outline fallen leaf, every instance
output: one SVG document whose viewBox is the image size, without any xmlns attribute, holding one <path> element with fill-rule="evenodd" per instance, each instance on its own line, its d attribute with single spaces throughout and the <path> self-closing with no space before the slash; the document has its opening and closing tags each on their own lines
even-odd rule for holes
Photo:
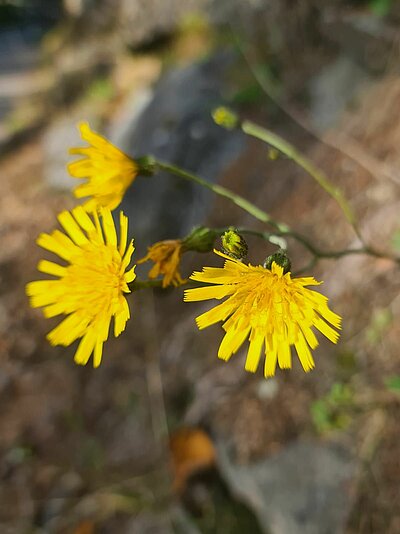
<svg viewBox="0 0 400 534">
<path fill-rule="evenodd" d="M 214 446 L 209 436 L 202 430 L 198 428 L 182 428 L 171 435 L 170 442 L 170 447 L 174 480 L 173 484 L 174 490 L 178 493 L 183 493 L 186 487 L 188 479 L 193 475 L 214 466 L 216 461 L 216 455 Z"/>
<path fill-rule="evenodd" d="M 73 534 L 95 534 L 95 525 L 93 521 L 89 520 L 86 520 L 79 523 L 73 531 Z"/>
</svg>

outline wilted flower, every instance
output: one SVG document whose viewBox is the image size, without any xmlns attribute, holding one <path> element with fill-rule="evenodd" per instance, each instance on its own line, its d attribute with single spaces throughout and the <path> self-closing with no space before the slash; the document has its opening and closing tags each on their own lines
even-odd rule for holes
<svg viewBox="0 0 400 534">
<path fill-rule="evenodd" d="M 220 304 L 196 318 L 198 328 L 202 329 L 220 321 L 224 321 L 223 328 L 226 332 L 218 351 L 218 357 L 226 361 L 236 352 L 247 338 L 250 342 L 245 365 L 246 371 L 255 372 L 258 365 L 263 347 L 265 348 L 265 360 L 264 373 L 266 377 L 274 375 L 277 363 L 281 369 L 291 368 L 291 346 L 294 346 L 302 366 L 306 372 L 314 368 L 314 362 L 310 349 L 317 348 L 318 342 L 312 328 L 313 326 L 335 344 L 340 335 L 328 323 L 340 330 L 341 318 L 329 309 L 326 296 L 305 287 L 321 284 L 312 277 L 292 278 L 290 272 L 284 273 L 284 268 L 274 261 L 270 270 L 260 266 L 247 265 L 222 253 L 214 251 L 227 260 L 223 268 L 204 267 L 202 272 L 196 272 L 189 278 L 213 285 L 185 290 L 185 301 L 197 301 L 228 298 Z"/>
<path fill-rule="evenodd" d="M 176 240 L 166 240 L 158 242 L 149 247 L 147 255 L 138 261 L 138 264 L 148 261 L 155 262 L 148 275 L 150 279 L 156 279 L 160 274 L 163 275 L 162 288 L 172 285 L 176 287 L 185 283 L 187 281 L 181 278 L 179 271 L 179 266 L 183 249 L 183 242 L 178 239 Z"/>
<path fill-rule="evenodd" d="M 68 316 L 46 336 L 52 345 L 69 345 L 82 337 L 75 355 L 75 362 L 84 365 L 94 353 L 93 366 L 99 366 L 102 358 L 103 344 L 108 338 L 111 319 L 114 318 L 114 333 L 116 337 L 123 331 L 130 316 L 129 307 L 124 294 L 130 292 L 128 284 L 135 279 L 134 267 L 127 271 L 134 248 L 132 241 L 127 242 L 128 218 L 120 212 L 120 241 L 118 246 L 116 230 L 110 210 L 104 207 L 100 210 L 100 219 L 95 211 L 90 217 L 81 206 L 69 211 L 64 211 L 58 217 L 59 221 L 66 233 L 56 230 L 49 234 L 41 234 L 37 241 L 38 245 L 56 254 L 69 265 L 63 266 L 44 259 L 38 263 L 38 270 L 53 276 L 57 279 L 35 281 L 27 284 L 26 289 L 32 307 L 43 307 L 43 313 L 47 318 L 63 314 Z"/>
</svg>

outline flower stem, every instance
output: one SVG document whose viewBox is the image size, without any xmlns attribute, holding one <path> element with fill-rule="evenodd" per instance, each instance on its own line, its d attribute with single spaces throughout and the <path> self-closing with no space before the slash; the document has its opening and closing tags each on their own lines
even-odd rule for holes
<svg viewBox="0 0 400 534">
<path fill-rule="evenodd" d="M 323 171 L 319 169 L 308 159 L 295 148 L 295 147 L 275 133 L 250 121 L 247 120 L 240 123 L 240 127 L 243 132 L 264 142 L 273 147 L 296 163 L 308 173 L 330 196 L 334 198 L 339 205 L 347 220 L 353 228 L 357 236 L 361 239 L 360 233 L 357 224 L 354 214 L 349 204 L 340 189 L 331 183 Z"/>
<path fill-rule="evenodd" d="M 174 165 L 166 162 L 156 161 L 154 165 L 160 169 L 168 172 L 186 180 L 191 181 L 208 189 L 220 196 L 227 198 L 258 220 L 272 226 L 281 232 L 290 231 L 290 228 L 285 224 L 273 220 L 270 215 L 253 204 L 241 196 L 222 186 L 212 183 Z"/>
<path fill-rule="evenodd" d="M 270 215 L 239 195 L 226 188 L 210 182 L 172 164 L 155 160 L 154 167 L 168 172 L 186 180 L 191 181 L 214 192 L 218 195 L 227 198 L 258 220 L 268 224 L 276 230 L 272 233 L 246 229 L 239 229 L 239 232 L 257 235 L 270 242 L 275 237 L 291 237 L 299 242 L 317 259 L 339 258 L 351 254 L 364 254 L 379 258 L 385 258 L 395 262 L 400 265 L 400 258 L 378 251 L 363 241 L 353 219 L 348 219 L 361 241 L 363 246 L 359 248 L 347 249 L 336 251 L 322 251 L 304 236 L 294 231 L 286 224 L 273 220 Z M 252 125 L 250 129 L 254 133 L 253 127 L 256 128 L 256 137 L 261 138 L 257 135 L 267 131 L 267 136 L 263 140 L 268 143 L 267 138 L 274 141 L 273 146 L 295 160 L 300 166 L 299 159 L 302 167 L 316 173 L 324 188 L 337 200 L 341 206 L 349 206 L 339 190 L 332 186 L 326 177 L 288 143 L 271 132 L 246 121 L 242 124 Z M 137 288 L 158 286 L 153 280 L 147 287 L 145 282 L 139 284 Z M 348 214 L 352 216 L 350 208 L 348 207 Z"/>
<path fill-rule="evenodd" d="M 162 280 L 155 279 L 141 280 L 140 280 L 136 278 L 133 282 L 129 284 L 129 287 L 132 292 L 135 291 L 143 289 L 162 287 Z"/>
<path fill-rule="evenodd" d="M 337 259 L 347 255 L 358 254 L 362 254 L 371 256 L 378 258 L 388 259 L 397 263 L 400 264 L 400 258 L 376 250 L 366 245 L 358 248 L 352 248 L 333 251 L 322 250 L 317 247 L 304 236 L 291 230 L 279 233 L 272 233 L 243 228 L 238 228 L 238 232 L 244 234 L 253 235 L 261 238 L 271 243 L 271 237 L 291 237 L 303 245 L 317 260 L 324 259 Z M 225 229 L 217 229 L 223 231 Z"/>
</svg>

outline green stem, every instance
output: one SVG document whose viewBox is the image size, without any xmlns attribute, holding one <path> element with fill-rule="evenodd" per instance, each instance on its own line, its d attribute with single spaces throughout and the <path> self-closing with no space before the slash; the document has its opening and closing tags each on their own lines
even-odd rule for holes
<svg viewBox="0 0 400 534">
<path fill-rule="evenodd" d="M 368 246 L 364 246 L 357 248 L 352 248 L 333 251 L 321 250 L 308 240 L 304 235 L 290 230 L 282 232 L 269 232 L 256 230 L 244 227 L 240 227 L 236 229 L 239 234 L 248 235 L 252 235 L 281 248 L 286 249 L 287 247 L 279 243 L 279 239 L 283 238 L 286 242 L 285 238 L 290 237 L 296 240 L 306 248 L 313 257 L 310 263 L 312 267 L 321 259 L 337 259 L 348 255 L 357 254 L 362 254 L 372 256 L 376 258 L 384 258 L 399 264 L 400 266 L 400 258 L 383 253 Z M 209 228 L 218 235 L 221 235 L 225 232 L 231 229 L 231 227 L 221 227 L 217 228 Z"/>
<path fill-rule="evenodd" d="M 156 161 L 155 166 L 162 170 L 166 171 L 186 180 L 191 181 L 208 189 L 220 196 L 227 198 L 258 220 L 269 224 L 281 232 L 289 231 L 290 229 L 286 224 L 280 223 L 273 220 L 270 215 L 253 204 L 241 196 L 224 187 L 207 181 L 197 176 L 174 165 L 164 162 Z"/>
<path fill-rule="evenodd" d="M 326 258 L 339 258 L 351 254 L 364 254 L 379 258 L 385 258 L 400 264 L 400 258 L 394 257 L 380 252 L 365 244 L 361 238 L 357 228 L 353 225 L 356 232 L 363 244 L 361 248 L 345 249 L 338 251 L 324 251 L 319 249 L 304 236 L 294 231 L 286 224 L 274 221 L 268 214 L 256 206 L 239 195 L 224 187 L 209 182 L 195 175 L 172 164 L 154 160 L 154 167 L 168 172 L 186 180 L 191 181 L 212 191 L 218 195 L 227 198 L 251 215 L 262 222 L 267 223 L 278 231 L 272 233 L 253 230 L 239 229 L 239 232 L 257 235 L 268 241 L 275 236 L 282 237 L 291 237 L 299 242 L 314 256 L 319 259 Z M 301 160 L 307 161 L 288 143 L 271 132 L 271 135 L 281 142 L 273 146 L 282 151 L 294 159 L 298 162 L 297 154 Z M 337 191 L 335 198 L 339 201 L 337 197 L 341 198 L 341 192 L 333 187 L 328 181 L 329 186 L 333 191 Z M 242 124 L 250 124 L 248 121 Z"/>
<path fill-rule="evenodd" d="M 308 159 L 299 152 L 295 147 L 273 132 L 265 128 L 261 127 L 250 121 L 243 121 L 240 125 L 243 132 L 264 142 L 273 147 L 283 154 L 294 161 L 302 168 L 332 197 L 336 200 L 348 221 L 354 229 L 357 236 L 361 239 L 360 234 L 355 217 L 350 206 L 339 188 L 335 187 L 329 180 L 323 171 L 319 169 Z"/>
<path fill-rule="evenodd" d="M 132 292 L 143 289 L 162 287 L 162 280 L 157 279 L 155 280 L 152 279 L 144 280 L 135 279 L 132 283 L 129 284 L 129 287 Z"/>
<path fill-rule="evenodd" d="M 400 262 L 400 258 L 390 256 L 375 250 L 367 246 L 356 248 L 344 249 L 336 251 L 326 251 L 320 249 L 313 244 L 303 235 L 293 231 L 289 231 L 278 233 L 272 233 L 243 228 L 239 228 L 237 232 L 256 236 L 270 242 L 271 237 L 278 236 L 291 237 L 300 243 L 314 256 L 319 259 L 335 259 L 352 254 L 363 254 L 372 256 L 378 258 L 386 258 L 396 262 Z"/>
</svg>

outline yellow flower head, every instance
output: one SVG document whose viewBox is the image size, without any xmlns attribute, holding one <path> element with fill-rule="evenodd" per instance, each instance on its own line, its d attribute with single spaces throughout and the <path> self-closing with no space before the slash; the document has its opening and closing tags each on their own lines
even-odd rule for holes
<svg viewBox="0 0 400 534">
<path fill-rule="evenodd" d="M 185 283 L 186 282 L 181 276 L 179 272 L 179 267 L 181 256 L 183 251 L 182 248 L 183 244 L 181 240 L 164 240 L 156 243 L 148 248 L 148 252 L 146 256 L 138 261 L 138 264 L 143 263 L 150 260 L 154 262 L 154 266 L 151 269 L 148 275 L 150 279 L 156 279 L 160 274 L 164 276 L 162 283 L 162 287 L 166 287 L 172 285 L 176 287 Z"/>
<path fill-rule="evenodd" d="M 85 365 L 94 352 L 93 366 L 97 367 L 101 363 L 103 344 L 108 337 L 111 320 L 114 316 L 114 333 L 116 337 L 123 331 L 130 316 L 129 308 L 124 293 L 130 292 L 127 284 L 135 279 L 134 267 L 127 271 L 134 248 L 132 241 L 127 244 L 128 218 L 120 212 L 120 241 L 118 246 L 116 230 L 110 210 L 106 208 L 100 210 L 100 219 L 95 211 L 90 217 L 82 207 L 76 207 L 72 212 L 64 211 L 58 217 L 59 221 L 66 233 L 56 230 L 49 234 L 41 234 L 37 241 L 38 245 L 54 253 L 67 263 L 66 267 L 46 260 L 41 260 L 38 265 L 38 271 L 52 275 L 57 279 L 35 281 L 27 284 L 26 289 L 32 307 L 44 307 L 43 313 L 47 318 L 63 314 L 68 316 L 46 336 L 51 344 L 68 346 L 78 339 L 82 338 L 75 355 L 75 363 Z"/>
<path fill-rule="evenodd" d="M 87 211 L 93 211 L 101 207 L 106 207 L 113 210 L 120 204 L 126 191 L 138 174 L 138 165 L 128 156 L 103 137 L 92 131 L 87 123 L 81 123 L 79 127 L 82 139 L 89 143 L 90 147 L 71 148 L 69 152 L 74 155 L 81 155 L 85 157 L 73 162 L 68 165 L 68 170 L 72 177 L 79 178 L 86 178 L 88 181 L 76 187 L 73 192 L 77 198 L 92 197 L 83 205 Z"/>
<path fill-rule="evenodd" d="M 316 348 L 318 341 L 312 329 L 313 326 L 335 344 L 340 335 L 328 323 L 340 330 L 341 318 L 329 309 L 326 296 L 304 287 L 321 284 L 312 277 L 292 279 L 290 272 L 284 274 L 281 266 L 273 261 L 271 270 L 258 266 L 246 265 L 219 252 L 214 251 L 227 260 L 223 268 L 204 267 L 202 272 L 194 272 L 190 279 L 211 284 L 211 286 L 185 290 L 185 301 L 196 301 L 228 298 L 220 304 L 196 318 L 198 328 L 202 329 L 220 321 L 224 321 L 223 328 L 226 332 L 218 351 L 218 357 L 226 361 L 236 352 L 248 337 L 250 342 L 245 365 L 246 371 L 255 372 L 259 362 L 262 348 L 265 344 L 265 362 L 264 373 L 266 377 L 273 376 L 278 362 L 280 369 L 291 368 L 291 346 L 294 345 L 305 372 L 310 371 L 315 365 L 310 349 Z"/>
</svg>

